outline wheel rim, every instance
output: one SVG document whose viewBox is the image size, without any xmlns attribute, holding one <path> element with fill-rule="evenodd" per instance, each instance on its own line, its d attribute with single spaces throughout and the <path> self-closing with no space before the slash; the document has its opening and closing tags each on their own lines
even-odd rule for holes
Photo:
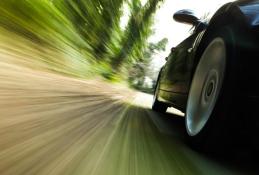
<svg viewBox="0 0 259 175">
<path fill-rule="evenodd" d="M 226 64 L 226 48 L 223 39 L 219 38 L 215 38 L 209 45 L 204 52 L 202 56 L 194 74 L 189 94 L 187 102 L 186 117 L 186 127 L 187 131 L 190 136 L 194 136 L 198 134 L 204 127 L 212 113 L 213 110 L 216 104 L 217 99 L 223 83 L 224 76 Z"/>
</svg>

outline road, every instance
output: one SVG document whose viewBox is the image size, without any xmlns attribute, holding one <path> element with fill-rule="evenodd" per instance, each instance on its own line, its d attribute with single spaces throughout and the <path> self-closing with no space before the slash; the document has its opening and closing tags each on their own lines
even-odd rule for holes
<svg viewBox="0 0 259 175">
<path fill-rule="evenodd" d="M 1 61 L 0 66 L 0 166 L 0 175 L 139 175 L 195 175 L 208 174 L 212 175 L 229 174 L 256 174 L 250 166 L 239 167 L 243 162 L 239 164 L 197 153 L 184 144 L 184 119 L 179 111 L 172 109 L 173 113 L 161 114 L 151 111 L 150 107 L 152 99 L 151 95 L 133 91 L 118 85 L 112 85 L 100 80 L 82 80 L 34 70 L 8 62 Z"/>
</svg>

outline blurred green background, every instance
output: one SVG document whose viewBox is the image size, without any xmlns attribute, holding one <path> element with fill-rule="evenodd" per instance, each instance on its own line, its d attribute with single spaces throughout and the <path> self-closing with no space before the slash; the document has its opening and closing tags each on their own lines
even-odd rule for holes
<svg viewBox="0 0 259 175">
<path fill-rule="evenodd" d="M 163 2 L 160 0 L 149 0 L 145 1 L 141 0 L 82 0 L 0 0 L 0 44 L 1 52 L 10 52 L 20 54 L 19 63 L 34 69 L 52 71 L 74 77 L 87 78 L 95 76 L 101 76 L 110 81 L 123 82 L 127 82 L 130 86 L 151 93 L 156 77 L 149 66 L 152 59 L 152 55 L 164 50 L 168 41 L 166 38 L 161 38 L 161 42 L 153 43 L 148 42 L 148 38 L 155 32 L 152 28 L 154 21 L 154 15 L 156 11 Z M 129 11 L 128 17 L 124 12 Z"/>
</svg>

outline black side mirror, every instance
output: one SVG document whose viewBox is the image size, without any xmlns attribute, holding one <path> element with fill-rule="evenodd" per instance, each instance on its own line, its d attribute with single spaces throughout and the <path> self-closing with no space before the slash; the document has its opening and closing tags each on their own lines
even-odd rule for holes
<svg viewBox="0 0 259 175">
<path fill-rule="evenodd" d="M 174 20 L 178 22 L 189 24 L 193 25 L 197 25 L 200 21 L 198 17 L 196 16 L 195 15 L 193 11 L 191 10 L 179 10 L 181 11 L 177 11 L 173 16 Z"/>
<path fill-rule="evenodd" d="M 165 60 L 168 61 L 168 57 L 165 57 Z"/>
</svg>

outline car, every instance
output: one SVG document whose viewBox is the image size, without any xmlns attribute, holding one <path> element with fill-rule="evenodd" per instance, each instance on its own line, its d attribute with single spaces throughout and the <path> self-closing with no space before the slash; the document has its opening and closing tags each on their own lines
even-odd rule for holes
<svg viewBox="0 0 259 175">
<path fill-rule="evenodd" d="M 249 122 L 248 126 L 252 126 L 252 121 L 256 121 L 258 127 L 258 121 L 245 116 L 249 111 L 256 110 L 258 106 L 259 88 L 258 68 L 259 52 L 259 0 L 240 0 L 225 4 L 217 10 L 208 22 L 201 20 L 190 10 L 181 10 L 176 12 L 173 17 L 176 21 L 193 25 L 193 30 L 192 34 L 178 45 L 172 48 L 165 64 L 160 70 L 155 88 L 152 109 L 159 112 L 166 112 L 168 107 L 173 107 L 185 112 L 185 126 L 188 139 L 192 145 L 206 145 L 208 138 L 213 138 L 215 142 L 224 135 L 231 138 L 244 128 L 242 124 Z"/>
</svg>

